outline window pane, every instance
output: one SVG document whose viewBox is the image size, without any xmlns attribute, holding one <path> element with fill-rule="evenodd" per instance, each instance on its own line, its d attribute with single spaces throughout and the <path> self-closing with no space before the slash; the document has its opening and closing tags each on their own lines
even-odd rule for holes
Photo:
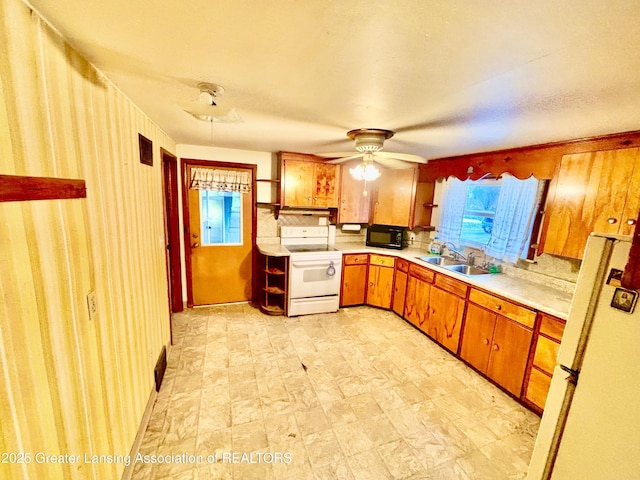
<svg viewBox="0 0 640 480">
<path fill-rule="evenodd" d="M 225 192 L 205 190 L 200 190 L 200 199 L 201 229 L 202 245 L 231 244 L 242 244 L 242 232 L 241 227 L 242 223 L 241 194 L 238 192 Z"/>
<path fill-rule="evenodd" d="M 500 191 L 500 182 L 495 180 L 486 180 L 478 182 L 469 182 L 462 225 L 461 237 L 462 243 L 473 245 L 486 245 L 490 240 L 497 203 Z"/>
</svg>

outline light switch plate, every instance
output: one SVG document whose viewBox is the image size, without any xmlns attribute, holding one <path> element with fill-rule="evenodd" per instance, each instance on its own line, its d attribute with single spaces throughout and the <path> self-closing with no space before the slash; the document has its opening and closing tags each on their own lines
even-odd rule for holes
<svg viewBox="0 0 640 480">
<path fill-rule="evenodd" d="M 97 316 L 98 312 L 98 308 L 97 303 L 95 290 L 91 290 L 87 295 L 87 305 L 89 314 L 89 318 L 90 320 L 94 320 Z"/>
</svg>

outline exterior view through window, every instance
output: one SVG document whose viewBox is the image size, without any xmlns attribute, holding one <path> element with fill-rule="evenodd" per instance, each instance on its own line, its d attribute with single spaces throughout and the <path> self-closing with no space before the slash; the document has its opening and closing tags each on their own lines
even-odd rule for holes
<svg viewBox="0 0 640 480">
<path fill-rule="evenodd" d="M 242 210 L 241 193 L 237 192 L 229 192 L 206 190 L 200 190 L 200 204 L 202 245 L 227 245 L 231 244 L 242 245 Z"/>
<path fill-rule="evenodd" d="M 483 246 L 488 244 L 491 235 L 501 184 L 501 180 L 481 180 L 479 181 L 468 181 L 467 196 L 464 209 L 461 234 L 460 238 L 462 243 L 473 246 Z"/>
</svg>

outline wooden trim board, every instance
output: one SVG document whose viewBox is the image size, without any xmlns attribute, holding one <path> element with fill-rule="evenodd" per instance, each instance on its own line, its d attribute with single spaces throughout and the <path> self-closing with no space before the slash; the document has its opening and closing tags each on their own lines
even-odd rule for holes
<svg viewBox="0 0 640 480">
<path fill-rule="evenodd" d="M 11 175 L 0 175 L 0 202 L 63 199 L 86 198 L 86 184 L 84 180 L 80 179 L 73 179 L 42 177 L 21 176 Z"/>
</svg>

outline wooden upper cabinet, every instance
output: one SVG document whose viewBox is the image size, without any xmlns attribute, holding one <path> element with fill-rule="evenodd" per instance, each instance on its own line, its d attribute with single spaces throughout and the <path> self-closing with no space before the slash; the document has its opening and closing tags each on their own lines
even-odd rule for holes
<svg viewBox="0 0 640 480">
<path fill-rule="evenodd" d="M 547 205 L 539 252 L 581 259 L 583 255 L 588 235 L 593 232 L 631 235 L 633 231 L 640 205 L 640 148 L 627 148 L 622 149 L 563 155 L 556 177 L 552 183 L 549 199 Z"/>
<path fill-rule="evenodd" d="M 379 224 L 409 227 L 413 227 L 414 219 L 414 211 L 418 171 L 417 167 L 407 169 L 391 169 L 381 170 L 381 176 L 375 181 L 376 185 L 376 191 L 372 219 L 372 223 Z"/>
<path fill-rule="evenodd" d="M 282 196 L 283 206 L 292 207 L 306 207 L 337 208 L 339 204 L 340 178 L 340 166 L 324 163 L 316 157 L 309 155 L 280 152 L 282 166 Z"/>
<path fill-rule="evenodd" d="M 367 183 L 366 187 L 367 191 L 367 195 L 363 195 L 365 189 L 365 185 L 363 181 L 358 181 L 349 173 L 349 169 L 361 162 L 359 161 L 342 165 L 341 185 L 340 194 L 340 203 L 338 215 L 338 223 L 369 223 L 371 212 L 371 190 L 373 190 L 373 184 Z"/>
</svg>

